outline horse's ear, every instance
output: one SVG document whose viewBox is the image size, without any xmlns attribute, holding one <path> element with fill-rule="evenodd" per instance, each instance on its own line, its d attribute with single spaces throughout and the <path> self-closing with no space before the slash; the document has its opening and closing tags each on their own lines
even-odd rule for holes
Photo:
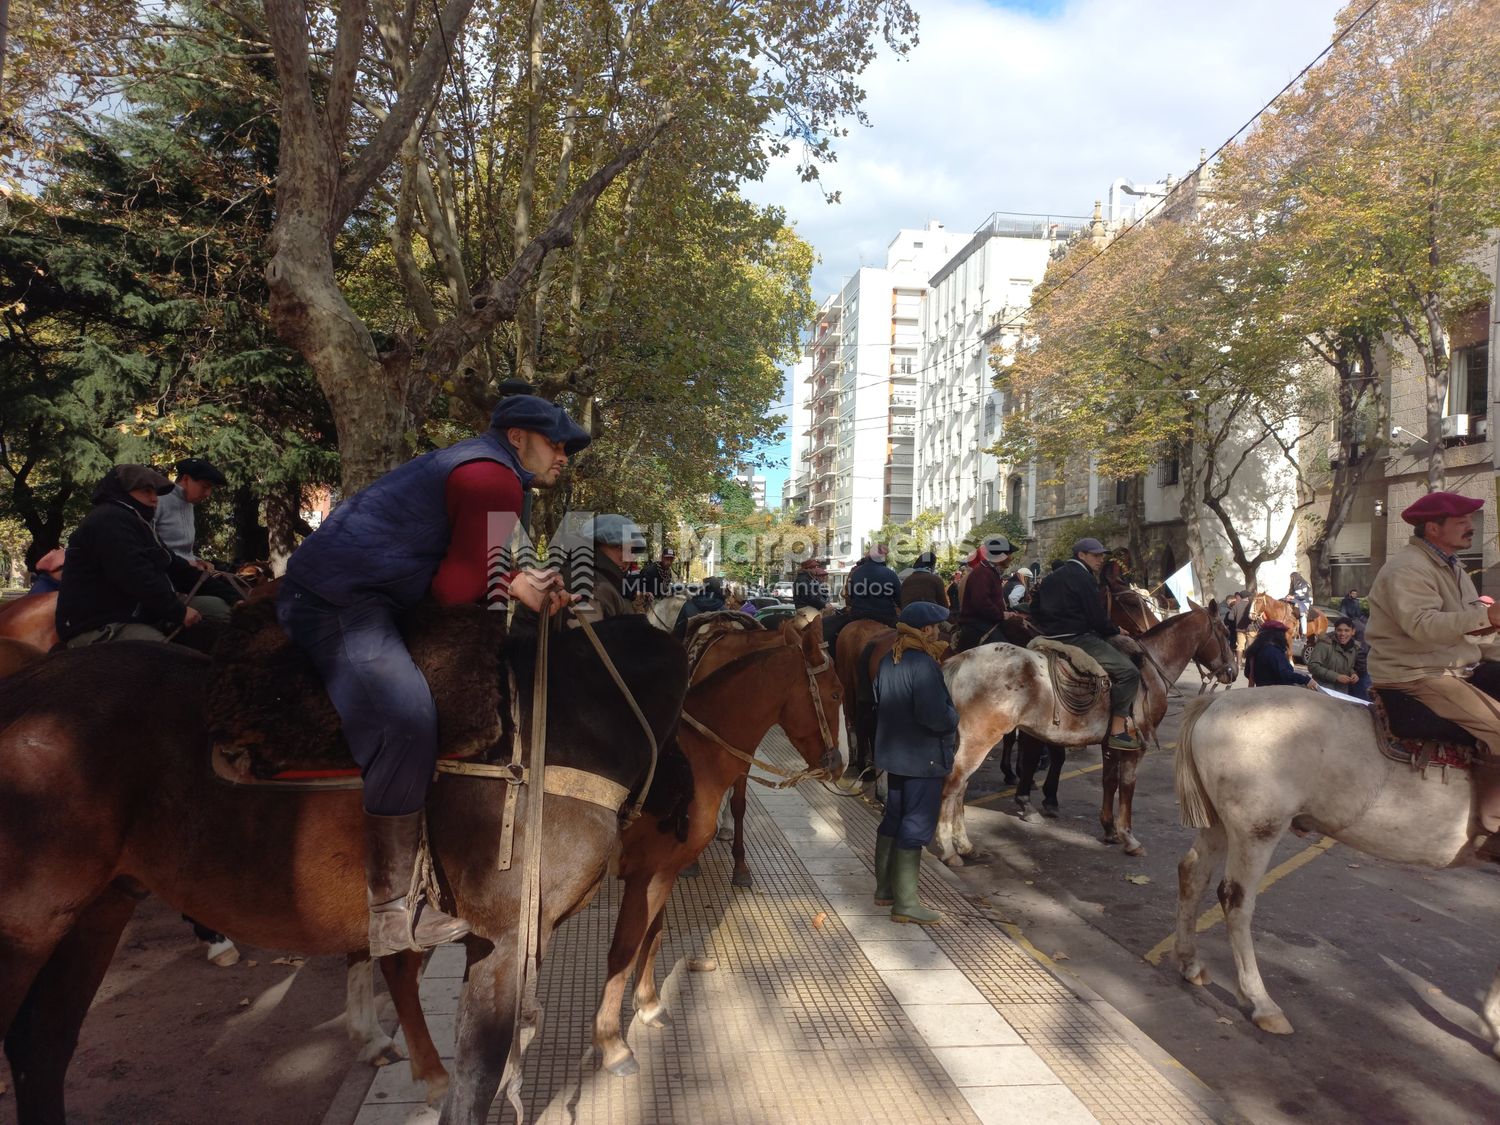
<svg viewBox="0 0 1500 1125">
<path fill-rule="evenodd" d="M 1211 616 L 1216 617 L 1218 616 L 1218 603 L 1216 598 L 1211 598 L 1207 608 Z"/>
<path fill-rule="evenodd" d="M 1190 610 L 1195 610 L 1201 608 L 1191 597 L 1187 597 L 1187 602 Z"/>
</svg>

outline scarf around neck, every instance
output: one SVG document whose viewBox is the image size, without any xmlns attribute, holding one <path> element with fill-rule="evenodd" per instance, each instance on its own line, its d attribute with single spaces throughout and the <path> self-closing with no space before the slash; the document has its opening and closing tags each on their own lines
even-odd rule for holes
<svg viewBox="0 0 1500 1125">
<path fill-rule="evenodd" d="M 908 651 L 914 649 L 925 652 L 937 662 L 941 662 L 948 649 L 947 642 L 937 638 L 929 638 L 918 629 L 903 623 L 897 623 L 898 636 L 892 655 L 893 664 L 899 664 L 904 654 Z"/>
</svg>

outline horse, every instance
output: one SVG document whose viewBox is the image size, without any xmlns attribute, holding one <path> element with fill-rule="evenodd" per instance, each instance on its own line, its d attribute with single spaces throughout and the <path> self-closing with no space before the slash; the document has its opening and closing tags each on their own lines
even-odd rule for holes
<svg viewBox="0 0 1500 1125">
<path fill-rule="evenodd" d="M 1148 592 L 1137 587 L 1130 586 L 1117 591 L 1107 591 L 1110 621 L 1128 635 L 1138 636 L 1160 622 L 1161 618 Z"/>
<path fill-rule="evenodd" d="M 1314 606 L 1308 612 L 1306 633 L 1302 633 L 1300 616 L 1295 605 L 1262 592 L 1254 596 L 1250 613 L 1251 620 L 1258 625 L 1260 621 L 1268 619 L 1285 623 L 1293 635 L 1303 636 L 1305 645 L 1311 645 L 1328 630 L 1329 624 L 1327 616 Z"/>
<path fill-rule="evenodd" d="M 873 619 L 857 619 L 846 623 L 837 635 L 834 662 L 844 701 L 844 750 L 849 772 L 858 780 L 873 769 L 873 744 L 867 719 L 868 699 L 861 699 L 860 687 L 861 679 L 859 664 L 868 646 L 879 637 L 885 645 L 882 655 L 893 646 L 897 633 L 892 626 Z M 878 656 L 867 670 L 864 683 L 873 682 L 873 669 L 878 667 Z"/>
<path fill-rule="evenodd" d="M 0 637 L 0 679 L 11 675 L 31 665 L 46 655 L 44 650 L 25 642 L 6 637 Z"/>
<path fill-rule="evenodd" d="M 0 682 L 0 1034 L 13 1069 L 19 1125 L 64 1120 L 63 1083 L 80 1026 L 136 902 L 151 891 L 205 924 L 259 945 L 317 954 L 354 954 L 366 948 L 368 917 L 362 860 L 363 833 L 359 791 L 286 792 L 224 785 L 213 774 L 208 755 L 210 660 L 178 646 L 120 641 L 55 654 Z M 495 1098 L 515 1036 L 516 938 L 526 865 L 496 870 L 504 802 L 490 778 L 444 775 L 428 799 L 428 838 L 445 905 L 470 923 L 466 985 L 459 1014 L 456 1077 L 443 1108 L 442 1122 L 481 1123 Z M 650 747 L 627 699 L 613 686 L 581 630 L 554 634 L 547 675 L 559 687 L 547 712 L 548 761 L 604 776 L 625 789 L 639 788 L 650 765 Z M 586 905 L 602 882 L 619 834 L 619 809 L 579 798 L 548 795 L 542 825 L 528 824 L 523 800 L 515 818 L 513 844 L 522 856 L 532 832 L 543 833 L 539 933 L 542 954 L 554 926 Z M 686 689 L 686 661 L 680 645 L 633 618 L 618 618 L 595 627 L 660 746 L 672 733 Z M 536 660 L 524 638 L 515 635 L 505 645 L 523 699 L 529 698 Z"/>
<path fill-rule="evenodd" d="M 594 1023 L 593 1040 L 606 1071 L 621 1076 L 637 1073 L 639 1066 L 621 1031 L 621 1009 L 627 977 L 633 963 L 635 971 L 634 1009 L 646 1025 L 659 1027 L 670 1021 L 657 992 L 654 971 L 668 899 L 680 871 L 693 863 L 716 834 L 718 809 L 724 794 L 733 787 L 736 828 L 733 885 L 751 885 L 743 844 L 744 789 L 754 750 L 772 726 L 779 724 L 808 767 L 803 776 L 836 778 L 843 770 L 835 733 L 842 693 L 822 638 L 821 621 L 799 628 L 787 622 L 778 630 L 732 634 L 714 644 L 714 666 L 697 668 L 684 705 L 684 723 L 677 736 L 693 768 L 694 792 L 686 841 L 637 823 L 624 833 L 618 873 L 626 882 L 608 959 L 608 976 Z"/>
<path fill-rule="evenodd" d="M 960 717 L 959 738 L 954 764 L 944 786 L 943 803 L 935 839 L 939 856 L 950 866 L 963 866 L 963 856 L 974 853 L 964 824 L 964 799 L 968 780 L 1003 734 L 1018 728 L 1042 741 L 1065 746 L 1084 746 L 1104 742 L 1109 726 L 1108 694 L 1100 691 L 1091 708 L 1082 715 L 1070 713 L 1055 696 L 1045 655 L 1008 644 L 989 644 L 962 653 L 943 664 L 943 674 Z M 1237 673 L 1236 661 L 1214 601 L 1207 608 L 1196 606 L 1152 628 L 1135 640 L 1145 656 L 1141 670 L 1143 699 L 1136 703 L 1148 729 L 1154 729 L 1165 714 L 1168 691 L 1191 660 L 1209 666 L 1222 683 L 1232 683 Z M 1106 810 L 1100 813 L 1105 842 L 1123 842 L 1127 855 L 1144 855 L 1144 848 L 1133 833 L 1132 811 L 1137 759 L 1120 763 L 1120 806 L 1118 829 Z"/>
<path fill-rule="evenodd" d="M 646 611 L 646 619 L 653 627 L 668 633 L 672 633 L 682 608 L 688 600 L 687 594 L 673 594 L 653 599 Z"/>
<path fill-rule="evenodd" d="M 58 595 L 55 591 L 43 593 L 33 593 L 15 599 L 0 606 L 0 638 L 8 638 L 20 641 L 46 652 L 58 644 L 59 639 L 56 629 L 56 607 Z"/>
<path fill-rule="evenodd" d="M 1240 1002 L 1249 1005 L 1254 1026 L 1273 1034 L 1292 1034 L 1293 1026 L 1267 992 L 1258 968 L 1251 927 L 1259 886 L 1277 844 L 1290 826 L 1331 836 L 1340 843 L 1385 860 L 1438 869 L 1473 864 L 1473 784 L 1465 771 L 1433 771 L 1432 778 L 1381 753 L 1370 709 L 1297 688 L 1280 686 L 1193 699 L 1185 710 L 1176 761 L 1176 786 L 1185 824 L 1200 830 L 1179 864 L 1175 952 L 1182 977 L 1202 987 L 1211 979 L 1198 957 L 1195 919 L 1204 891 L 1221 863 L 1225 874 L 1217 889 L 1236 965 Z M 1497 972 L 1481 1009 L 1496 1055 L 1500 1057 L 1500 976 Z"/>
</svg>

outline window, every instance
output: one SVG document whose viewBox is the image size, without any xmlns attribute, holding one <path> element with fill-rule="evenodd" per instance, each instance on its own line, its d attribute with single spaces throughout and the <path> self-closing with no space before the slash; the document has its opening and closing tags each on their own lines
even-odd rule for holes
<svg viewBox="0 0 1500 1125">
<path fill-rule="evenodd" d="M 1174 445 L 1159 464 L 1158 469 L 1158 484 L 1162 487 L 1180 484 L 1180 450 Z"/>
<path fill-rule="evenodd" d="M 987 482 L 984 487 L 984 512 L 986 515 L 993 511 L 995 507 L 995 495 L 994 484 L 991 482 Z"/>
<path fill-rule="evenodd" d="M 1488 383 L 1488 343 L 1484 342 L 1453 350 L 1450 368 L 1449 413 L 1461 413 L 1473 416 L 1486 416 L 1488 411 L 1489 390 Z"/>
<path fill-rule="evenodd" d="M 1012 476 L 1008 484 L 1008 511 L 1013 515 L 1021 515 L 1023 499 L 1023 482 L 1021 476 Z"/>
<path fill-rule="evenodd" d="M 1115 504 L 1120 505 L 1125 505 L 1129 503 L 1130 497 L 1130 482 L 1129 478 L 1120 478 L 1115 481 Z"/>
</svg>

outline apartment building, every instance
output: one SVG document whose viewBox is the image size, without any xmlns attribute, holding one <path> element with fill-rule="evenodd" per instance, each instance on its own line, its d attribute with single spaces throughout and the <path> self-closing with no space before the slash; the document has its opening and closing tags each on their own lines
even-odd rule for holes
<svg viewBox="0 0 1500 1125">
<path fill-rule="evenodd" d="M 918 367 L 913 512 L 938 510 L 943 520 L 934 537 L 940 544 L 958 544 L 973 526 L 998 509 L 1028 513 L 1035 475 L 1023 466 L 1012 470 L 984 451 L 998 439 L 1004 411 L 1001 394 L 993 388 L 992 352 L 1013 349 L 1027 308 L 1052 256 L 1088 227 L 1089 220 L 1073 216 L 1021 215 L 995 212 L 931 275 L 922 314 L 922 349 Z"/>
<path fill-rule="evenodd" d="M 835 569 L 853 565 L 866 550 L 873 532 L 884 523 L 911 519 L 918 374 L 922 352 L 922 307 L 929 280 L 971 235 L 948 231 L 935 221 L 922 229 L 900 231 L 889 245 L 884 267 L 862 267 L 820 305 L 807 347 L 806 391 L 807 441 L 805 454 L 808 522 L 828 530 Z"/>
</svg>

